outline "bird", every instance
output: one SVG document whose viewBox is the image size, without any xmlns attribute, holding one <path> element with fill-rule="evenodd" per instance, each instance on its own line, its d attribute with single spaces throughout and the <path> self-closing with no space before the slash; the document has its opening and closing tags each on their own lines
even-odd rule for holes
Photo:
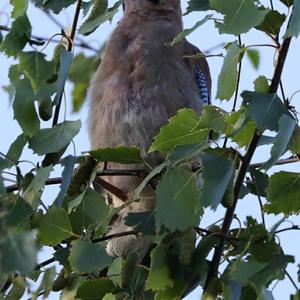
<svg viewBox="0 0 300 300">
<path fill-rule="evenodd" d="M 169 119 L 175 115 L 179 109 L 190 108 L 200 115 L 204 106 L 210 104 L 211 92 L 211 79 L 209 67 L 205 57 L 199 49 L 184 39 L 172 46 L 168 44 L 175 36 L 183 30 L 182 13 L 180 0 L 124 0 L 124 15 L 112 34 L 107 44 L 104 56 L 92 80 L 89 92 L 90 102 L 88 119 L 90 140 L 92 149 L 122 146 L 135 146 L 139 148 L 143 157 L 148 160 L 150 165 L 154 166 L 160 163 L 163 159 L 162 155 L 158 153 L 148 154 L 147 150 L 162 126 L 166 125 Z M 129 235 L 110 239 L 105 249 L 110 256 L 126 258 L 130 251 L 138 251 L 142 259 L 150 249 L 152 243 L 151 238 L 140 235 Z M 155 191 L 148 185 L 144 190 L 138 203 L 133 203 L 121 210 L 116 218 L 110 224 L 109 234 L 133 230 L 124 221 L 128 213 L 150 211 L 155 208 Z M 128 199 L 133 199 L 134 191 L 141 182 L 143 178 L 131 176 L 107 176 L 102 178 L 128 195 Z M 124 199 L 120 199 L 115 195 L 105 192 L 108 204 L 112 207 L 118 207 L 124 204 Z M 115 163 L 108 163 L 106 168 L 117 169 L 127 169 L 126 165 Z M 138 170 L 145 168 L 140 163 L 130 167 Z"/>
</svg>

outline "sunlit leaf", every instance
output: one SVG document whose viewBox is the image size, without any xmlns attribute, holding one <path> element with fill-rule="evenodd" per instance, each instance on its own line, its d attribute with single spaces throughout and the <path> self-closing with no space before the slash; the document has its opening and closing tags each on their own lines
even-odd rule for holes
<svg viewBox="0 0 300 300">
<path fill-rule="evenodd" d="M 164 290 L 167 286 L 172 287 L 174 283 L 172 282 L 170 271 L 166 263 L 167 261 L 167 254 L 168 254 L 167 250 L 168 250 L 166 245 L 162 244 L 159 244 L 151 253 L 151 267 L 150 265 L 149 275 L 146 282 L 146 289 L 150 289 L 156 291 L 160 290 Z"/>
<path fill-rule="evenodd" d="M 198 127 L 199 118 L 193 110 L 189 109 L 183 109 L 178 111 L 176 116 L 175 116 L 170 119 L 168 124 L 160 129 L 160 133 L 156 136 L 153 143 L 150 147 L 149 152 L 158 151 L 166 153 L 173 149 L 175 146 L 182 145 L 200 143 L 207 139 L 209 131 L 208 129 L 203 129 Z"/>
<path fill-rule="evenodd" d="M 17 18 L 20 16 L 24 15 L 26 13 L 28 5 L 28 0 L 10 0 L 10 2 L 13 6 L 14 8 L 11 15 L 12 15 L 12 17 L 16 19 Z"/>
<path fill-rule="evenodd" d="M 141 157 L 139 149 L 135 147 L 131 147 L 117 146 L 119 147 L 111 148 L 101 148 L 94 150 L 89 151 L 89 154 L 96 159 L 100 161 L 115 162 L 117 162 L 125 164 L 134 164 L 143 163 L 144 161 Z"/>
</svg>

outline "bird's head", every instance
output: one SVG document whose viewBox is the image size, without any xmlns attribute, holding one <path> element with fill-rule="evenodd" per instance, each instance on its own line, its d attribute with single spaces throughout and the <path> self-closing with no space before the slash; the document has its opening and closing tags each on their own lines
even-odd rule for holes
<svg viewBox="0 0 300 300">
<path fill-rule="evenodd" d="M 147 10 L 151 11 L 156 10 L 167 10 L 176 12 L 181 14 L 180 1 L 181 0 L 124 0 L 123 5 L 125 12 L 125 13 L 133 11 L 143 10 Z"/>
</svg>

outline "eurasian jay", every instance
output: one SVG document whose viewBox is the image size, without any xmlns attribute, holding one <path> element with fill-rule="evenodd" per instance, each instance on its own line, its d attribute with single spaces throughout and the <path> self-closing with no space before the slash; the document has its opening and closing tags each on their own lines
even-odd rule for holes
<svg viewBox="0 0 300 300">
<path fill-rule="evenodd" d="M 89 128 L 92 149 L 119 146 L 137 146 L 152 165 L 158 164 L 162 158 L 157 153 L 150 157 L 147 151 L 159 129 L 181 108 L 190 108 L 200 114 L 204 105 L 209 104 L 210 100 L 211 81 L 209 69 L 206 59 L 198 56 L 193 58 L 193 55 L 202 53 L 185 39 L 173 46 L 167 45 L 176 35 L 183 30 L 180 0 L 124 0 L 124 16 L 111 37 L 104 56 L 91 84 L 90 93 Z M 107 251 L 110 255 L 125 257 L 132 250 L 137 250 L 143 256 L 151 245 L 151 240 L 147 237 L 131 235 L 112 239 L 107 246 Z M 124 219 L 129 212 L 145 211 L 155 209 L 155 192 L 148 186 L 142 194 L 142 199 L 137 203 L 132 204 L 122 211 L 111 227 L 110 234 L 132 230 L 124 224 Z M 104 179 L 124 192 L 131 197 L 142 179 L 131 176 L 109 176 Z M 107 193 L 107 199 L 111 206 L 117 207 L 125 203 L 114 195 Z M 129 166 L 109 162 L 108 168 L 121 169 Z M 145 167 L 140 165 L 130 166 L 130 168 L 140 169 Z"/>
</svg>

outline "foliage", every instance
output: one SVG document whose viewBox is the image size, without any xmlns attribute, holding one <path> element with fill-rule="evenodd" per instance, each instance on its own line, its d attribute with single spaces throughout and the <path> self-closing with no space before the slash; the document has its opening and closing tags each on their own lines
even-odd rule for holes
<svg viewBox="0 0 300 300">
<path fill-rule="evenodd" d="M 284 219 L 274 225 L 271 229 L 251 217 L 252 211 L 247 212 L 247 220 L 237 228 L 232 225 L 236 204 L 248 193 L 255 195 L 260 202 L 262 215 L 281 214 L 286 218 L 300 213 L 300 173 L 283 171 L 271 173 L 275 164 L 292 162 L 299 158 L 300 137 L 297 119 L 288 99 L 277 94 L 283 66 L 291 38 L 299 36 L 300 1 L 276 0 L 273 7 L 264 7 L 258 0 L 189 0 L 186 14 L 199 11 L 204 14 L 193 27 L 180 33 L 166 46 L 171 47 L 208 22 L 212 22 L 221 34 L 229 34 L 230 39 L 224 48 L 223 64 L 218 78 L 216 99 L 234 102 L 230 113 L 216 106 L 206 106 L 201 117 L 189 109 L 182 109 L 159 131 L 148 151 L 158 151 L 166 158 L 162 164 L 149 171 L 149 166 L 138 148 L 122 146 L 88 151 L 79 156 L 64 154 L 81 128 L 81 121 L 66 120 L 57 123 L 66 82 L 71 82 L 73 110 L 78 112 L 84 102 L 92 75 L 101 61 L 101 47 L 92 55 L 81 52 L 73 56 L 74 36 L 61 32 L 62 40 L 54 50 L 51 59 L 42 52 L 28 47 L 42 42 L 33 37 L 27 0 L 11 0 L 12 10 L 10 31 L 0 38 L 0 50 L 6 55 L 15 59 L 9 70 L 10 87 L 4 87 L 8 91 L 13 90 L 13 112 L 22 132 L 14 141 L 6 154 L 1 153 L 0 162 L 0 295 L 0 299 L 20 299 L 27 290 L 33 298 L 42 293 L 46 298 L 51 291 L 60 292 L 62 299 L 181 299 L 199 285 L 205 290 L 201 299 L 214 299 L 218 296 L 224 299 L 273 299 L 269 284 L 285 277 L 287 265 L 295 261 L 294 257 L 284 253 L 279 240 L 275 238 Z M 119 210 L 108 207 L 103 197 L 91 188 L 100 162 L 116 162 L 128 165 L 135 164 L 145 165 L 143 172 L 145 178 L 135 193 L 136 202 L 147 184 L 156 186 L 156 207 L 153 212 L 130 213 L 125 221 L 137 231 L 152 237 L 156 245 L 150 254 L 151 263 L 149 268 L 141 265 L 137 253 L 130 253 L 126 260 L 109 258 L 105 250 L 109 222 Z M 84 1 L 68 0 L 31 0 L 35 5 L 49 14 L 58 14 L 75 3 L 87 18 L 72 25 L 82 42 L 107 20 L 111 21 L 123 2 L 116 0 L 110 8 L 107 1 L 97 0 Z M 241 35 L 254 30 L 266 32 L 278 59 L 272 79 L 267 73 L 254 80 L 254 91 L 239 91 L 239 77 L 243 74 L 242 63 L 247 56 L 256 69 L 260 64 L 260 53 L 250 45 L 241 43 Z M 223 207 L 227 210 L 223 221 L 214 222 L 207 228 L 197 228 L 207 209 L 215 210 Z M 49 184 L 60 184 L 58 195 L 52 199 L 49 207 L 45 207 L 40 197 Z M 38 162 L 31 171 L 23 167 L 23 149 L 27 146 L 36 154 Z M 262 164 L 249 164 L 254 153 L 259 153 L 260 146 L 272 144 L 269 157 Z M 53 247 L 53 257 L 42 263 L 37 263 L 37 253 L 46 246 Z M 15 170 L 15 185 L 8 185 L 7 174 Z M 36 291 L 31 290 L 28 284 L 29 279 L 39 283 Z M 53 178 L 53 170 L 60 170 L 63 178 Z M 97 175 L 116 175 L 113 170 L 105 170 Z M 276 4 L 285 5 L 284 13 L 276 10 Z M 286 152 L 292 155 L 291 159 L 280 160 Z M 220 271 L 221 256 L 227 266 Z M 78 45 L 95 51 L 84 42 Z M 292 298 L 299 299 L 299 289 Z M 295 224 L 286 230 L 300 228 Z M 48 267 L 51 262 L 56 262 L 56 267 Z M 236 99 L 242 100 L 238 107 Z"/>
</svg>

